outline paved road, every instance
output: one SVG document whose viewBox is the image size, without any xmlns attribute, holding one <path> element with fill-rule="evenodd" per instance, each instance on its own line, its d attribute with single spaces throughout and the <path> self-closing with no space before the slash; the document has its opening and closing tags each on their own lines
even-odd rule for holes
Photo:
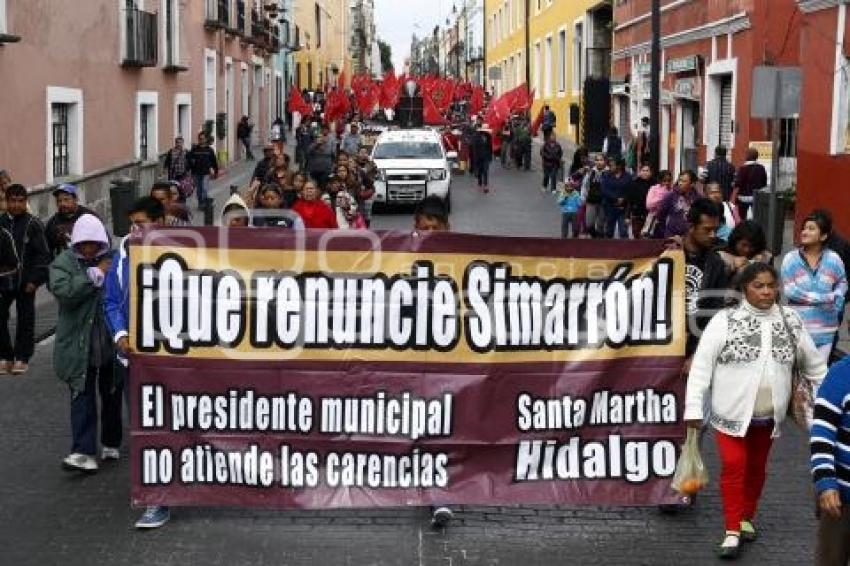
<svg viewBox="0 0 850 566">
<path fill-rule="evenodd" d="M 258 565 L 474 565 L 623 564 L 650 565 L 711 564 L 722 529 L 713 442 L 706 443 L 713 482 L 694 508 L 675 516 L 662 516 L 654 509 L 536 507 L 460 507 L 456 522 L 446 531 L 428 529 L 428 513 L 421 508 L 341 511 L 261 511 L 230 509 L 177 509 L 167 527 L 154 532 L 135 532 L 131 525 L 139 513 L 128 506 L 128 461 L 124 459 L 89 477 L 67 475 L 59 466 L 70 444 L 68 394 L 52 374 L 52 346 L 49 340 L 39 345 L 29 375 L 18 378 L 0 376 L 0 565 L 183 565 L 187 564 Z M 814 533 L 805 439 L 789 427 L 772 454 L 766 494 L 758 521 L 764 535 L 744 553 L 742 564 L 811 564 Z M 537 175 L 505 171 L 493 167 L 493 193 L 483 196 L 463 177 L 455 182 L 452 222 L 455 231 L 550 236 L 558 234 L 558 216 L 550 197 L 539 192 Z M 411 224 L 410 210 L 379 216 L 376 227 L 408 229 Z"/>
</svg>

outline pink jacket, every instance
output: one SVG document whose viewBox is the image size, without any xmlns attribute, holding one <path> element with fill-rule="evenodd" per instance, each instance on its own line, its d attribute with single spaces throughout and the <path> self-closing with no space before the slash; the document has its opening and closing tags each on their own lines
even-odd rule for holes
<svg viewBox="0 0 850 566">
<path fill-rule="evenodd" d="M 672 190 L 672 187 L 668 188 L 658 183 L 650 188 L 647 194 L 646 207 L 649 212 L 656 212 L 665 196 Z"/>
</svg>

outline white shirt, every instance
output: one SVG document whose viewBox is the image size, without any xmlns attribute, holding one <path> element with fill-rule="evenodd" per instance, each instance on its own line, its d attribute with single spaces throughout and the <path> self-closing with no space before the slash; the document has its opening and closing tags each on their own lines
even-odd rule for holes
<svg viewBox="0 0 850 566">
<path fill-rule="evenodd" d="M 725 309 L 714 316 L 705 329 L 695 353 L 688 378 L 684 416 L 685 420 L 703 420 L 705 396 L 710 396 L 711 414 L 710 421 L 714 428 L 730 436 L 740 437 L 745 436 L 751 420 L 756 414 L 757 398 L 760 402 L 759 412 L 765 413 L 765 395 L 768 389 L 772 399 L 774 426 L 773 437 L 778 436 L 779 427 L 785 417 L 791 394 L 792 366 L 795 355 L 802 376 L 812 382 L 816 390 L 825 376 L 827 368 L 824 360 L 815 347 L 799 316 L 791 308 L 775 306 L 766 312 L 743 301 L 740 307 Z M 790 342 L 779 308 L 782 308 L 793 336 Z"/>
</svg>

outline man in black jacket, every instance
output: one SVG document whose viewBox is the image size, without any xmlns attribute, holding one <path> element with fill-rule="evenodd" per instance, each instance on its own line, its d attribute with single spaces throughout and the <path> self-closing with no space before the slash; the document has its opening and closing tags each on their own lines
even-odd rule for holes
<svg viewBox="0 0 850 566">
<path fill-rule="evenodd" d="M 706 164 L 706 170 L 708 174 L 706 185 L 717 182 L 720 186 L 723 194 L 723 200 L 728 201 L 730 200 L 736 173 L 735 167 L 727 159 L 727 149 L 723 146 L 717 146 L 715 150 L 715 157 Z"/>
<path fill-rule="evenodd" d="M 0 292 L 0 373 L 11 373 L 17 375 L 25 373 L 34 350 L 35 294 L 39 286 L 46 282 L 48 275 L 48 268 L 51 258 L 43 226 L 39 220 L 27 212 L 27 189 L 19 184 L 13 184 L 6 191 L 7 213 L 0 217 L 0 227 L 8 231 L 12 236 L 19 270 L 10 277 L 2 277 Z M 9 308 L 15 302 L 17 315 L 15 344 L 13 348 L 8 328 Z"/>
<path fill-rule="evenodd" d="M 198 143 L 193 145 L 188 155 L 189 168 L 192 174 L 198 201 L 198 207 L 202 209 L 207 198 L 207 193 L 205 183 L 205 176 L 210 175 L 212 179 L 216 178 L 219 170 L 219 166 L 216 154 L 213 148 L 210 147 L 206 134 L 201 131 L 198 136 Z"/>
<path fill-rule="evenodd" d="M 45 235 L 52 257 L 56 257 L 69 247 L 72 230 L 77 219 L 84 214 L 90 214 L 97 216 L 94 212 L 78 203 L 77 187 L 70 184 L 60 184 L 53 192 L 57 206 L 57 211 L 48 221 L 45 228 Z"/>
</svg>

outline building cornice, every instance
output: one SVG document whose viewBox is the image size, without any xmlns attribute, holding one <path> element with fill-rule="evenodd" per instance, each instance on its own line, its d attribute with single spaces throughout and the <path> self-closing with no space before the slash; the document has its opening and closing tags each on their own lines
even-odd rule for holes
<svg viewBox="0 0 850 566">
<path fill-rule="evenodd" d="M 848 4 L 847 0 L 798 0 L 797 4 L 801 12 L 807 14 L 839 6 L 841 4 Z"/>
<path fill-rule="evenodd" d="M 746 12 L 741 13 L 697 27 L 685 30 L 664 36 L 661 40 L 661 47 L 665 48 L 688 43 L 717 36 L 736 33 L 752 28 L 751 20 Z M 648 41 L 613 51 L 614 61 L 649 52 L 652 43 Z"/>
<path fill-rule="evenodd" d="M 651 19 L 651 11 L 617 25 L 614 29 L 615 32 L 621 31 L 647 20 Z M 661 7 L 661 13 L 669 11 L 689 3 L 694 0 L 675 0 L 662 6 Z"/>
</svg>

